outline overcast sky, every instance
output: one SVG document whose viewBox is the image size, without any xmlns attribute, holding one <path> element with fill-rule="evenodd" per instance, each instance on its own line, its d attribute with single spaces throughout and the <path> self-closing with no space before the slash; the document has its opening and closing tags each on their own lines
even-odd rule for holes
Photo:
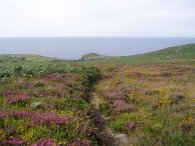
<svg viewBox="0 0 195 146">
<path fill-rule="evenodd" d="M 195 0 L 0 0 L 0 37 L 14 37 L 18 36 L 22 37 L 27 36 L 79 36 L 195 36 Z"/>
</svg>

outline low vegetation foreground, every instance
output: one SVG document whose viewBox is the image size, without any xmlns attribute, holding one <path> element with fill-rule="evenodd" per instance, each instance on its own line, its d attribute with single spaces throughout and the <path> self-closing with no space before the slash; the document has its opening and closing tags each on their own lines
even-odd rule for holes
<svg viewBox="0 0 195 146">
<path fill-rule="evenodd" d="M 73 146 L 89 146 L 118 145 L 149 146 L 153 145 L 162 146 L 193 146 L 195 142 L 195 58 L 195 44 L 188 46 L 184 46 L 170 50 L 165 50 L 141 56 L 115 58 L 107 57 L 99 57 L 98 60 L 84 59 L 87 61 L 77 61 L 71 62 L 38 56 L 4 55 L 0 56 L 0 146 L 54 146 L 58 145 Z M 178 51 L 187 52 L 182 54 Z"/>
</svg>

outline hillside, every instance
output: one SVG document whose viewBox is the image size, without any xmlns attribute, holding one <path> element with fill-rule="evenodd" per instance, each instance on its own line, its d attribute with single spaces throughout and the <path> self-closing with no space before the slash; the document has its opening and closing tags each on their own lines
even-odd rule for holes
<svg viewBox="0 0 195 146">
<path fill-rule="evenodd" d="M 105 58 L 101 60 L 96 60 L 92 63 L 102 64 L 100 63 L 106 63 L 113 64 L 111 63 L 121 64 L 125 63 L 129 64 L 136 63 L 155 62 L 169 61 L 171 62 L 184 60 L 188 61 L 190 60 L 194 60 L 195 58 L 195 44 L 188 44 L 190 45 L 185 45 L 172 47 L 168 48 L 153 52 L 143 54 L 128 56 L 115 57 Z"/>
<path fill-rule="evenodd" d="M 195 84 L 195 44 L 191 44 L 163 49 L 158 51 L 144 54 L 124 57 L 117 57 L 96 61 L 95 60 L 96 66 L 100 68 L 104 78 L 94 86 L 92 97 L 92 103 L 96 109 L 100 112 L 102 119 L 106 121 L 104 126 L 105 132 L 121 142 L 119 146 L 128 145 L 167 145 L 182 146 L 193 145 L 194 133 L 192 132 L 195 128 L 194 121 L 195 94 L 194 90 Z"/>
<path fill-rule="evenodd" d="M 85 54 L 82 61 L 73 61 L 57 60 L 53 58 L 31 55 L 0 55 L 0 145 L 4 146 L 11 145 L 34 145 L 90 146 L 117 146 L 142 145 L 189 146 L 194 145 L 195 116 L 195 90 L 195 44 L 187 45 L 169 48 L 146 54 L 123 57 L 104 58 L 96 53 Z"/>
<path fill-rule="evenodd" d="M 145 55 L 145 56 L 149 55 L 151 57 L 155 57 L 161 59 L 195 59 L 195 44 L 188 44 L 190 45 L 185 45 L 172 47 L 164 49 L 154 52 L 146 54 Z"/>
<path fill-rule="evenodd" d="M 11 61 L 15 62 L 28 61 L 53 61 L 58 59 L 54 58 L 48 57 L 38 55 L 28 54 L 3 54 L 1 55 L 0 53 L 0 62 L 8 61 L 11 62 L 9 61 L 13 62 Z"/>
<path fill-rule="evenodd" d="M 191 44 L 189 45 L 185 45 L 172 47 L 168 48 L 153 52 L 144 54 L 142 55 L 130 56 L 130 58 L 133 57 L 137 57 L 138 59 L 159 60 L 166 60 L 183 59 L 195 59 L 195 44 Z"/>
<path fill-rule="evenodd" d="M 68 62 L 40 61 L 46 59 L 38 56 L 39 62 L 36 58 L 30 61 L 17 61 L 14 55 L 3 56 L 4 60 L 0 63 L 0 146 L 6 146 L 10 145 L 17 146 L 21 146 L 34 145 L 38 146 L 43 145 L 51 146 L 58 145 L 68 146 L 75 145 L 86 145 L 86 143 L 96 143 L 96 134 L 93 132 L 95 127 L 93 125 L 91 118 L 92 109 L 88 101 L 88 92 L 92 83 L 99 77 L 99 70 L 93 67 L 83 66 L 76 66 L 66 63 Z M 32 57 L 38 58 L 35 56 L 30 56 L 20 56 L 28 59 Z"/>
</svg>

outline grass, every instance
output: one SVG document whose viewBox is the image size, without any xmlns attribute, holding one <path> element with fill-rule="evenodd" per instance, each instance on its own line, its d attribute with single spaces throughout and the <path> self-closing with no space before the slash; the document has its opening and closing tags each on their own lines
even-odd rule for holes
<svg viewBox="0 0 195 146">
<path fill-rule="evenodd" d="M 107 102 L 107 104 L 103 103 L 100 106 L 101 113 L 110 119 L 107 122 L 108 127 L 111 127 L 114 133 L 124 133 L 128 135 L 129 140 L 131 145 L 193 145 L 195 136 L 193 132 L 195 128 L 194 123 L 194 114 L 195 116 L 194 107 L 195 102 L 194 100 L 195 94 L 194 90 L 195 84 L 194 66 L 189 65 L 171 64 L 173 65 L 158 64 L 146 65 L 126 66 L 115 68 L 114 71 L 110 71 L 110 66 L 104 68 L 105 75 L 110 77 L 95 87 L 99 97 L 103 97 Z M 177 99 L 172 97 L 172 95 L 180 95 L 185 97 L 182 99 Z M 108 110 L 110 114 L 106 114 Z"/>
<path fill-rule="evenodd" d="M 0 145 L 65 145 L 70 146 L 81 145 L 88 146 L 100 144 L 101 133 L 97 133 L 97 126 L 94 122 L 94 109 L 99 111 L 106 122 L 106 129 L 110 129 L 114 136 L 121 133 L 126 134 L 129 140 L 129 145 L 163 145 L 167 146 L 171 145 L 176 146 L 184 145 L 189 146 L 194 145 L 195 133 L 195 111 L 194 113 L 195 97 L 195 44 L 191 45 L 179 46 L 141 55 L 122 57 L 117 57 L 88 61 L 65 61 L 44 57 L 32 55 L 0 55 Z M 91 99 L 90 95 L 91 89 L 95 97 Z M 89 102 L 96 106 L 94 108 Z"/>
<path fill-rule="evenodd" d="M 4 55 L 0 55 L 0 62 L 5 62 L 7 61 L 11 62 L 15 62 L 30 61 L 54 61 L 59 59 L 48 57 L 46 57 L 38 55 L 31 55 L 25 54 L 27 55 L 23 54 L 2 54 Z"/>
<path fill-rule="evenodd" d="M 130 56 L 120 57 L 111 57 L 103 59 L 97 60 L 93 60 L 82 62 L 80 63 L 93 64 L 113 64 L 117 65 L 132 64 L 139 64 L 148 63 L 152 64 L 157 63 L 161 63 L 163 62 L 167 64 L 168 63 L 181 63 L 181 64 L 190 62 L 195 63 L 194 57 L 195 55 L 195 44 L 189 44 L 191 45 L 175 46 L 177 47 L 168 48 L 154 52 L 143 54 Z"/>
</svg>

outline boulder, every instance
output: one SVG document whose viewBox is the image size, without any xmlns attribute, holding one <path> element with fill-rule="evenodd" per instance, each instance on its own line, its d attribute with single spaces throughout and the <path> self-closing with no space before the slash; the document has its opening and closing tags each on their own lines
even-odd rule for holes
<svg viewBox="0 0 195 146">
<path fill-rule="evenodd" d="M 129 142 L 127 137 L 126 134 L 117 134 L 115 137 L 115 139 L 119 141 L 120 143 L 124 144 L 128 144 Z"/>
</svg>

